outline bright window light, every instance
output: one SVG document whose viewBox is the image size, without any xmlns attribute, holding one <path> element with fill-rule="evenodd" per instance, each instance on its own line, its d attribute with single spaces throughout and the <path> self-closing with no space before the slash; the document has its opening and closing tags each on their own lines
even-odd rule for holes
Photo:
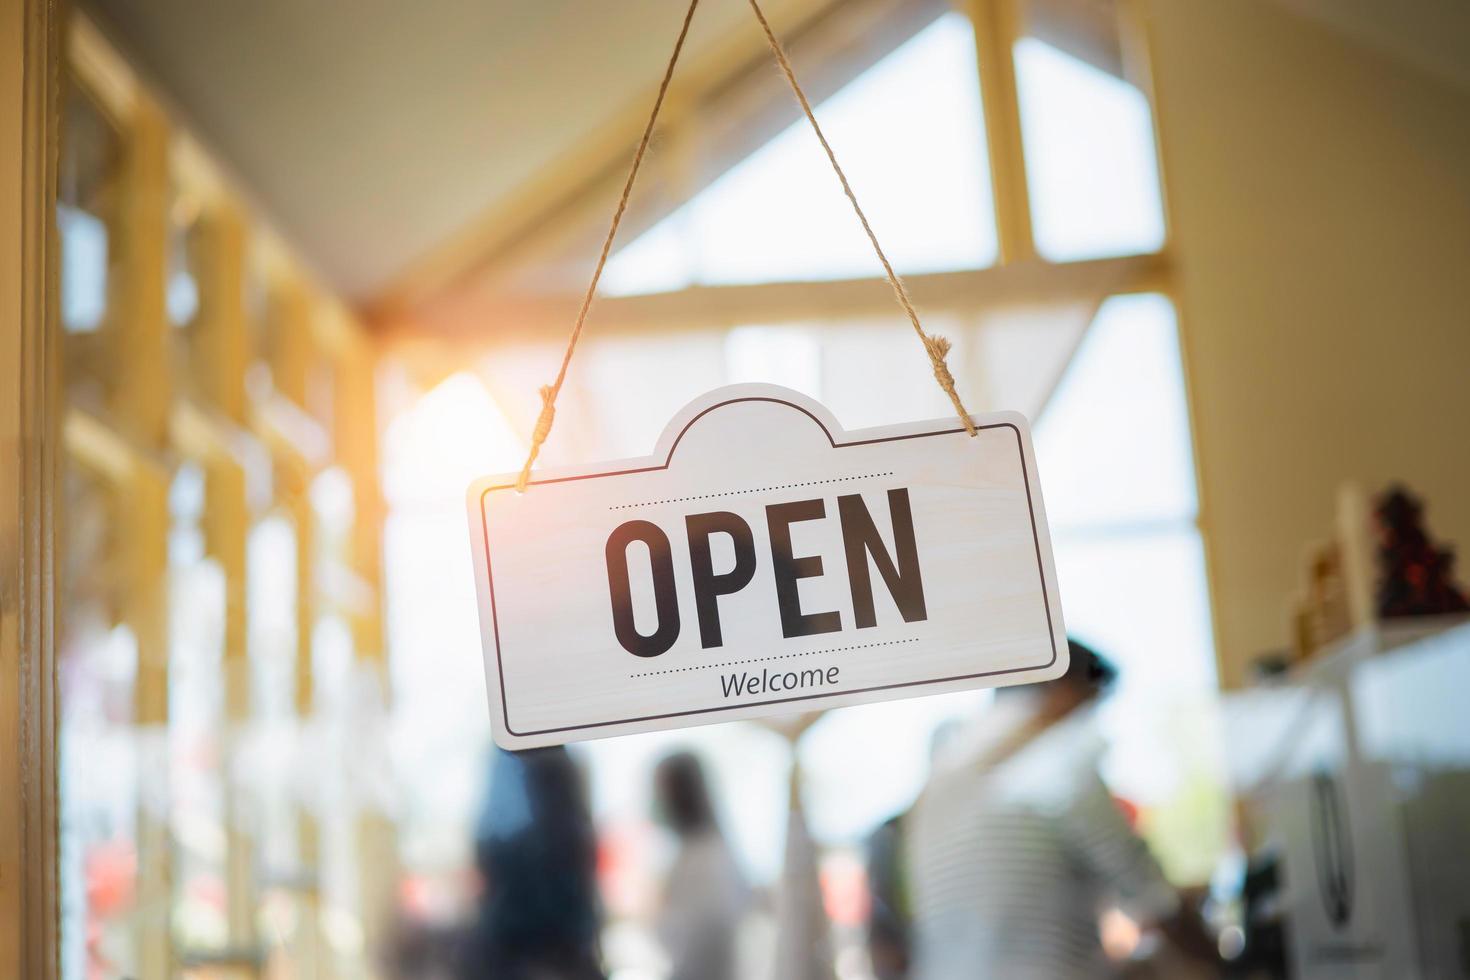
<svg viewBox="0 0 1470 980">
<path fill-rule="evenodd" d="M 725 353 L 728 383 L 759 382 L 782 385 L 820 400 L 822 396 L 821 383 L 822 346 L 818 334 L 814 330 L 793 326 L 745 326 L 732 329 L 725 337 Z"/>
<path fill-rule="evenodd" d="M 408 808 L 426 815 L 404 845 L 426 863 L 462 861 L 485 776 L 489 726 L 473 571 L 466 536 L 463 497 L 473 478 L 518 469 L 527 447 L 478 376 L 463 371 L 448 378 L 396 416 L 388 426 L 383 443 L 383 487 L 391 508 L 384 528 L 385 584 L 389 600 L 387 623 L 395 707 L 393 746 Z"/>
<path fill-rule="evenodd" d="M 1117 296 L 1104 303 L 1035 428 L 1049 523 L 1059 529 L 1110 524 L 1146 524 L 1193 519 L 1197 509 L 1192 453 L 1174 309 L 1163 295 Z"/>
<path fill-rule="evenodd" d="M 957 13 L 941 17 L 815 108 L 818 118 L 892 263 L 905 273 L 984 267 L 995 259 L 996 246 L 972 27 L 967 18 Z M 606 293 L 621 294 L 677 289 L 694 283 L 723 284 L 866 277 L 882 271 L 807 121 L 803 117 L 615 255 L 601 280 Z"/>
<path fill-rule="evenodd" d="M 512 427 L 481 381 L 472 374 L 462 372 L 445 380 L 389 425 L 384 438 L 384 493 L 394 503 L 458 500 L 476 477 L 520 468 L 526 447 L 522 438 Z"/>
<path fill-rule="evenodd" d="M 105 222 L 87 212 L 58 203 L 56 216 L 58 233 L 61 240 L 60 305 L 62 326 L 69 332 L 84 333 L 97 331 L 106 313 L 107 297 L 108 238 Z"/>
<path fill-rule="evenodd" d="M 1016 44 L 1015 57 L 1026 166 L 1036 245 L 1043 257 L 1058 261 L 1157 251 L 1164 242 L 1164 222 L 1150 109 L 1145 95 L 1127 82 L 1038 40 L 1026 37 Z"/>
<path fill-rule="evenodd" d="M 1112 790 L 1153 811 L 1156 818 L 1185 832 L 1150 840 L 1168 869 L 1184 878 L 1206 873 L 1223 840 L 1227 804 L 1221 786 L 1219 733 L 1211 710 L 1217 685 L 1203 547 L 1196 521 L 1197 505 L 1182 367 L 1174 308 L 1163 295 L 1114 297 L 1103 305 L 1035 427 L 1036 447 L 1068 633 L 1094 646 L 1118 666 L 1121 680 L 1102 717 L 1111 744 L 1104 768 Z"/>
</svg>

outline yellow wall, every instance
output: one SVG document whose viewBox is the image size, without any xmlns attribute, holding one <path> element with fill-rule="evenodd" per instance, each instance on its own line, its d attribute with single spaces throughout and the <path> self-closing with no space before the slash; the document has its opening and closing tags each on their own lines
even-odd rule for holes
<svg viewBox="0 0 1470 980">
<path fill-rule="evenodd" d="M 1212 545 L 1211 564 L 1223 682 L 1239 685 L 1251 657 L 1286 643 L 1286 600 L 1297 584 L 1305 544 L 1330 532 L 1335 487 L 1352 478 L 1372 489 L 1400 477 L 1428 498 L 1431 531 L 1458 542 L 1470 567 L 1470 95 L 1263 0 L 1145 0 L 1159 102 L 1159 131 L 1180 266 L 1181 317 L 1198 444 L 1202 506 Z"/>
</svg>

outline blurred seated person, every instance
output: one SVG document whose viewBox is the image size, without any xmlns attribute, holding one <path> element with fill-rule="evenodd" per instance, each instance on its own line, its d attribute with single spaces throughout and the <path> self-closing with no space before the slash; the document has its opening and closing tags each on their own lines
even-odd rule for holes
<svg viewBox="0 0 1470 980">
<path fill-rule="evenodd" d="M 1202 966 L 1213 950 L 1198 920 L 1184 913 L 1182 901 L 1101 780 L 1097 767 L 1103 746 L 1090 711 L 1115 681 L 1116 670 L 1090 648 L 1071 640 L 1069 671 L 1051 682 L 999 689 L 982 725 L 979 744 L 931 778 L 909 819 L 909 864 L 914 916 L 915 980 L 1083 978 L 1116 976 L 1118 970 L 1105 954 L 1099 935 L 1100 916 L 1111 903 L 1144 928 L 1156 926 Z"/>
<path fill-rule="evenodd" d="M 604 980 L 599 951 L 600 909 L 595 880 L 596 841 L 581 774 L 563 746 L 511 752 L 494 749 L 488 797 L 476 832 L 476 861 L 484 883 L 476 922 L 468 942 L 460 975 L 467 980 Z"/>
<path fill-rule="evenodd" d="M 733 980 L 737 975 L 738 934 L 749 903 L 750 891 L 716 820 L 701 761 L 690 752 L 678 752 L 662 760 L 654 774 L 654 798 L 658 816 L 678 838 L 678 850 L 666 880 L 657 925 L 658 935 L 670 959 L 669 980 Z"/>
</svg>

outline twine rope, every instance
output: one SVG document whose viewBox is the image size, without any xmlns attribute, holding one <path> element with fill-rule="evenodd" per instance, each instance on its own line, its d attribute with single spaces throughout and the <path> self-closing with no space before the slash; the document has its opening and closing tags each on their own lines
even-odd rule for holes
<svg viewBox="0 0 1470 980">
<path fill-rule="evenodd" d="M 784 49 L 765 16 L 757 0 L 748 1 L 763 31 L 777 63 L 809 122 L 882 266 L 897 301 L 904 311 L 929 358 L 934 377 L 951 402 L 960 420 L 971 437 L 977 436 L 977 431 L 956 389 L 955 380 L 947 365 L 947 356 L 951 348 L 949 340 L 942 336 L 928 333 L 924 330 L 906 289 L 883 250 L 851 186 L 819 124 L 807 97 L 798 81 Z"/>
<path fill-rule="evenodd" d="M 951 344 L 946 337 L 925 332 L 903 282 L 886 256 L 799 83 L 785 51 L 757 0 L 748 0 L 779 67 L 821 145 L 885 273 L 886 278 L 926 352 L 936 381 L 950 400 L 967 433 L 973 438 L 978 433 L 957 391 L 954 378 L 946 363 Z M 583 331 L 586 319 L 650 140 L 699 0 L 691 0 L 685 15 L 606 236 L 553 383 L 539 388 L 542 406 L 532 433 L 528 454 L 515 485 L 519 493 L 527 489 L 531 470 L 555 420 L 555 403 L 564 382 L 576 346 Z"/>
<path fill-rule="evenodd" d="M 518 477 L 516 487 L 518 492 L 525 493 L 532 467 L 554 423 L 555 403 L 564 382 L 572 356 L 583 329 L 594 295 L 621 221 L 626 210 L 635 180 L 649 144 L 661 108 L 690 27 L 699 0 L 691 0 L 685 15 L 670 58 L 667 64 L 649 117 L 640 140 L 591 278 L 570 335 L 556 376 L 552 384 L 539 388 L 542 406 L 533 430 L 527 458 Z"/>
</svg>

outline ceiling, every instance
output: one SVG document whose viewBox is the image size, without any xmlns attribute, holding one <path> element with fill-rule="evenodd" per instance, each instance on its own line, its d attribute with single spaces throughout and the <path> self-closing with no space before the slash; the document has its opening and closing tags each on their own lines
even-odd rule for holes
<svg viewBox="0 0 1470 980">
<path fill-rule="evenodd" d="M 1456 87 L 1470 91 L 1470 4 L 1462 0 L 1400 0 L 1396 3 L 1386 3 L 1381 0 L 1277 0 L 1284 6 L 1302 16 L 1322 23 L 1359 42 Z"/>
<path fill-rule="evenodd" d="M 352 300 L 368 301 L 413 263 L 569 152 L 604 119 L 643 101 L 662 73 L 685 9 L 685 0 L 437 0 L 428 4 L 395 0 L 253 0 L 249 3 L 198 3 L 191 0 L 92 0 L 100 25 L 170 100 L 195 133 L 236 173 L 279 229 L 333 287 Z M 747 4 L 725 0 L 700 6 L 682 64 L 694 64 L 733 34 L 747 35 L 753 50 L 762 43 Z M 766 0 L 763 6 L 777 27 L 820 5 L 818 0 Z"/>
<path fill-rule="evenodd" d="M 337 292 L 365 306 L 391 292 L 403 277 L 476 224 L 501 214 L 564 161 L 588 150 L 589 138 L 610 119 L 641 121 L 682 19 L 686 0 L 354 0 L 254 0 L 248 3 L 199 3 L 194 0 L 85 0 L 102 27 L 249 191 L 276 227 Z M 1458 0 L 1414 0 L 1388 8 L 1371 0 L 1277 0 L 1295 11 L 1455 84 L 1470 85 L 1470 5 Z M 708 0 L 699 10 L 681 68 L 682 79 L 735 47 L 759 58 L 765 47 L 743 0 Z M 764 0 L 772 21 L 781 32 L 847 0 Z M 1029 0 L 1032 19 L 1055 0 Z M 1074 15 L 1093 0 L 1066 0 Z"/>
</svg>

